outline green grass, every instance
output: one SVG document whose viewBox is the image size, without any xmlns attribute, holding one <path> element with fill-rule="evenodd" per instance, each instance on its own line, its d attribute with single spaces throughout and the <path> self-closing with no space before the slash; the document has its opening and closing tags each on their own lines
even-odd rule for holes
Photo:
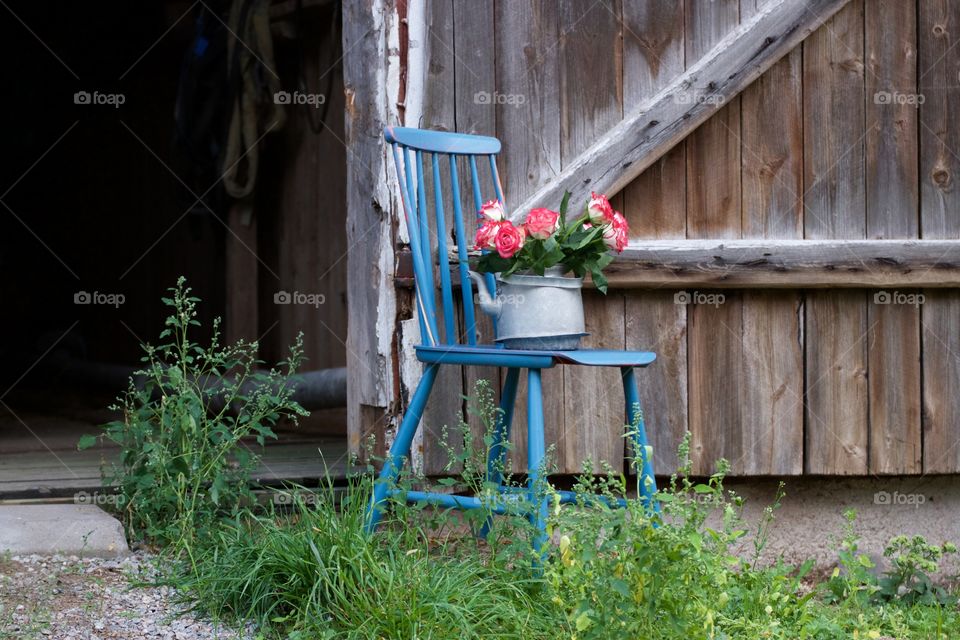
<svg viewBox="0 0 960 640">
<path fill-rule="evenodd" d="M 301 504 L 296 516 L 246 514 L 223 527 L 209 549 L 197 554 L 195 564 L 186 568 L 184 586 L 202 610 L 219 618 L 256 620 L 263 626 L 299 638 L 513 638 L 550 637 L 563 620 L 539 595 L 543 586 L 520 569 L 512 570 L 465 546 L 452 543 L 431 546 L 429 532 L 387 521 L 384 534 L 370 538 L 363 531 L 363 512 L 368 496 L 366 487 L 353 486 L 339 502 L 333 488 L 322 489 L 309 506 Z"/>
<path fill-rule="evenodd" d="M 809 566 L 761 565 L 753 558 L 735 558 L 729 548 L 746 533 L 739 515 L 739 499 L 723 489 L 721 473 L 702 485 L 680 479 L 664 491 L 666 524 L 654 527 L 636 500 L 625 511 L 571 506 L 554 510 L 551 525 L 560 541 L 539 576 L 532 574 L 529 556 L 522 555 L 528 534 L 520 520 L 507 520 L 497 534 L 518 544 L 502 544 L 499 551 L 471 537 L 458 516 L 399 505 L 380 533 L 370 538 L 363 533 L 363 510 L 368 498 L 369 480 L 338 492 L 329 486 L 289 513 L 246 513 L 223 525 L 208 546 L 194 555 L 195 562 L 183 564 L 178 584 L 197 610 L 227 621 L 257 620 L 265 637 L 370 639 L 567 638 L 735 639 L 957 638 L 960 633 L 960 617 L 955 598 L 943 591 L 925 603 L 884 594 L 882 579 L 871 574 L 851 532 L 838 546 L 842 571 L 814 586 L 806 576 Z M 775 505 L 757 527 L 759 553 Z M 719 509 L 724 523 L 716 528 L 707 527 L 707 514 Z"/>
</svg>

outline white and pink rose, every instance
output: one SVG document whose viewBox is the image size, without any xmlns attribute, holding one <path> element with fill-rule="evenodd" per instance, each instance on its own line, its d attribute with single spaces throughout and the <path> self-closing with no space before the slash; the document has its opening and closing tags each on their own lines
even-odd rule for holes
<svg viewBox="0 0 960 640">
<path fill-rule="evenodd" d="M 525 231 L 530 237 L 541 240 L 545 240 L 555 233 L 559 227 L 559 213 L 546 208 L 535 208 L 530 211 L 523 226 Z"/>
<path fill-rule="evenodd" d="M 492 200 L 482 204 L 479 214 L 486 220 L 497 222 L 503 221 L 505 217 L 504 211 L 502 203 L 497 200 Z"/>
<path fill-rule="evenodd" d="M 605 195 L 592 192 L 590 201 L 588 202 L 587 209 L 588 215 L 591 223 L 595 225 L 603 225 L 612 223 L 615 212 Z"/>
<path fill-rule="evenodd" d="M 475 236 L 474 249 L 479 250 L 496 249 L 495 240 L 502 222 L 490 220 L 486 220 L 477 228 Z"/>
<path fill-rule="evenodd" d="M 629 226 L 624 216 L 619 212 L 613 212 L 612 218 L 610 223 L 603 228 L 603 239 L 607 247 L 621 253 L 627 247 L 629 236 Z"/>
<path fill-rule="evenodd" d="M 525 239 L 525 232 L 523 228 L 513 225 L 509 220 L 505 220 L 499 224 L 498 229 L 494 242 L 497 252 L 502 258 L 509 259 L 522 249 Z"/>
</svg>

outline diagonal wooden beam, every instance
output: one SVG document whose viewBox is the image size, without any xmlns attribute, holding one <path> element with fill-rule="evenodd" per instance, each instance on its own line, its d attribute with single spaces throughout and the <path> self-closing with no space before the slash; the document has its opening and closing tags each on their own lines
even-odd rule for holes
<svg viewBox="0 0 960 640">
<path fill-rule="evenodd" d="M 515 209 L 511 217 L 515 219 L 534 207 L 558 207 L 565 190 L 572 193 L 571 203 L 578 207 L 588 199 L 591 191 L 613 194 L 619 191 L 749 85 L 845 5 L 850 0 L 780 0 L 769 4 L 721 40 L 715 47 L 662 90 L 645 101 L 564 168 L 562 172 Z"/>
</svg>

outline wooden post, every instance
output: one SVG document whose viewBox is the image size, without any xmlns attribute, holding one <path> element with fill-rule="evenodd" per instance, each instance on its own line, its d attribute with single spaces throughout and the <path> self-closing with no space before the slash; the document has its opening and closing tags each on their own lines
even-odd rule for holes
<svg viewBox="0 0 960 640">
<path fill-rule="evenodd" d="M 393 342 L 395 331 L 395 296 L 392 285 L 393 255 L 392 237 L 393 199 L 387 185 L 388 168 L 382 140 L 382 131 L 387 119 L 389 95 L 387 85 L 388 32 L 396 18 L 390 0 L 343 0 L 344 89 L 345 93 L 345 141 L 348 152 L 347 172 L 348 304 L 347 358 L 348 372 L 348 442 L 351 453 L 359 453 L 362 442 L 381 421 L 394 399 Z"/>
</svg>

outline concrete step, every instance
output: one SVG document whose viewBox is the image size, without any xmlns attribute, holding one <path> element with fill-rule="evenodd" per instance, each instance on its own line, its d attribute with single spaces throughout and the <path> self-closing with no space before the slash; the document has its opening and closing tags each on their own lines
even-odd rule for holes
<svg viewBox="0 0 960 640">
<path fill-rule="evenodd" d="M 42 505 L 0 505 L 0 553 L 8 552 L 14 555 L 40 554 L 47 555 L 58 553 L 66 555 L 91 556 L 111 558 L 128 555 L 130 551 L 120 522 L 96 505 L 46 504 Z"/>
</svg>

